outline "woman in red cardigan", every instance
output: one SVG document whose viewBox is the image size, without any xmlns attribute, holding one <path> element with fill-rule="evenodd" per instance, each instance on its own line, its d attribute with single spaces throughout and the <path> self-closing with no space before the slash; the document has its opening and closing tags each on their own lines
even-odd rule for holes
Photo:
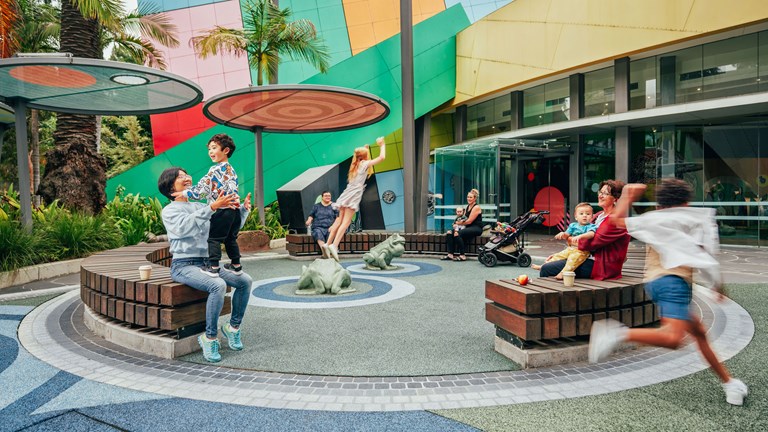
<svg viewBox="0 0 768 432">
<path fill-rule="evenodd" d="M 592 257 L 586 261 L 575 270 L 576 278 L 589 278 L 597 280 L 617 279 L 621 278 L 622 266 L 626 259 L 630 237 L 625 228 L 619 228 L 610 223 L 604 223 L 613 213 L 617 201 L 621 195 L 624 183 L 618 180 L 605 180 L 600 185 L 598 195 L 598 205 L 604 210 L 594 215 L 592 222 L 598 226 L 594 238 L 577 240 L 570 238 L 567 241 L 569 245 L 576 246 L 581 250 L 592 252 Z M 542 266 L 540 272 L 540 277 L 554 276 L 561 272 L 566 262 L 565 260 L 548 262 Z"/>
</svg>

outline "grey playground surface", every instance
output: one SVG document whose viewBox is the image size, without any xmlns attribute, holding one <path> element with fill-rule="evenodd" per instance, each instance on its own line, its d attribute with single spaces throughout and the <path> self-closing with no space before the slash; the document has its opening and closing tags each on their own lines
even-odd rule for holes
<svg viewBox="0 0 768 432">
<path fill-rule="evenodd" d="M 0 431 L 87 430 L 173 431 L 242 429 L 264 431 L 562 431 L 669 430 L 692 431 L 768 431 L 768 375 L 765 356 L 768 346 L 768 292 L 768 250 L 724 247 L 721 258 L 729 296 L 747 311 L 755 330 L 750 342 L 725 364 L 750 386 L 750 394 L 742 408 L 728 405 L 713 374 L 692 363 L 682 375 L 659 382 L 641 374 L 658 369 L 639 369 L 625 389 L 610 390 L 610 377 L 654 361 L 662 369 L 677 370 L 681 353 L 665 350 L 637 351 L 598 365 L 595 372 L 576 364 L 583 386 L 594 376 L 594 389 L 583 388 L 582 395 L 599 388 L 602 393 L 578 397 L 579 391 L 551 401 L 537 399 L 481 407 L 408 409 L 401 411 L 358 412 L 308 409 L 312 403 L 274 408 L 244 405 L 240 400 L 255 396 L 254 383 L 202 387 L 215 401 L 201 400 L 194 391 L 185 396 L 155 393 L 150 385 L 140 391 L 116 382 L 139 376 L 139 363 L 118 372 L 126 378 L 109 378 L 110 371 L 127 353 L 105 344 L 83 354 L 79 344 L 87 344 L 93 337 L 65 334 L 58 328 L 83 327 L 76 314 L 50 315 L 35 325 L 33 334 L 50 332 L 54 342 L 75 350 L 71 353 L 52 346 L 60 362 L 83 355 L 80 367 L 93 369 L 87 375 L 72 367 L 58 368 L 32 355 L 18 340 L 19 325 L 36 311 L 64 297 L 56 297 L 41 307 L 37 307 L 54 295 L 34 291 L 78 282 L 75 275 L 50 282 L 43 281 L 0 291 Z M 276 362 L 289 352 L 301 352 L 302 361 L 282 358 L 279 370 L 320 361 L 319 353 L 344 358 L 355 347 L 337 342 L 332 333 L 346 337 L 352 333 L 374 334 L 373 339 L 359 338 L 369 347 L 381 342 L 375 331 L 388 331 L 401 338 L 390 358 L 402 361 L 386 366 L 402 377 L 405 367 L 427 371 L 447 368 L 428 356 L 417 357 L 404 349 L 435 314 L 418 317 L 404 316 L 399 310 L 426 303 L 438 303 L 442 307 L 466 309 L 466 314 L 444 320 L 454 332 L 476 327 L 462 345 L 483 354 L 491 350 L 492 328 L 482 317 L 482 280 L 515 276 L 522 270 L 512 265 L 488 269 L 475 262 L 456 263 L 427 259 L 422 261 L 478 283 L 460 283 L 458 276 L 439 275 L 397 277 L 414 285 L 414 293 L 385 303 L 337 309 L 277 309 L 251 305 L 246 351 L 278 351 L 283 354 L 250 353 L 255 360 Z M 259 279 L 286 276 L 276 267 L 307 264 L 282 260 L 248 261 L 247 270 Z M 159 386 L 177 367 L 211 369 L 192 361 L 170 362 L 141 359 L 141 363 L 154 365 L 153 378 Z M 567 383 L 549 384 L 550 377 L 530 381 L 529 393 L 552 396 L 555 388 L 567 388 Z M 717 305 L 704 302 L 702 310 L 710 312 L 714 338 L 732 316 L 718 312 Z M 374 328 L 374 315 L 397 305 L 384 327 L 408 329 L 408 334 Z M 178 395 L 201 379 L 191 374 L 174 385 Z M 545 240 L 539 242 L 540 258 L 560 245 Z M 432 337 L 427 349 L 447 346 L 439 337 Z M 538 374 L 536 370 L 495 373 L 531 376 Z M 446 396 L 468 400 L 471 393 L 452 392 Z M 217 373 L 235 374 L 238 369 L 214 367 Z M 281 296 L 291 296 L 287 285 L 275 289 Z M 507 361 L 494 353 L 488 356 L 489 363 Z M 363 369 L 338 362 L 333 369 Z M 365 377 L 349 377 L 360 390 Z M 350 324 L 346 309 L 362 319 Z M 419 278 L 439 281 L 422 288 Z M 390 377 L 370 378 L 371 382 L 389 382 Z M 336 342 L 336 350 L 326 349 L 321 345 Z M 348 382 L 345 378 L 326 375 L 326 379 Z M 72 311 L 77 303 L 73 298 L 66 309 Z M 477 373 L 491 381 L 494 373 Z M 225 360 L 235 354 L 224 348 Z M 300 350 L 300 343 L 308 344 L 312 349 Z M 323 329 L 326 322 L 341 326 Z M 287 346 L 282 339 L 292 340 L 295 346 Z M 402 258 L 418 265 L 420 259 Z M 376 361 L 364 368 L 378 368 Z M 360 350 L 366 358 L 371 351 Z M 302 375 L 310 382 L 314 376 Z"/>
<path fill-rule="evenodd" d="M 360 376 L 384 376 L 441 375 L 518 369 L 517 365 L 493 350 L 494 326 L 485 320 L 484 279 L 511 279 L 520 274 L 536 275 L 534 271 L 510 265 L 487 268 L 476 261 L 448 262 L 431 259 L 393 259 L 393 265 L 406 264 L 417 267 L 429 267 L 434 273 L 411 276 L 407 273 L 352 273 L 353 284 L 360 292 L 338 296 L 338 300 L 353 296 L 368 296 L 372 288 L 365 280 L 370 275 L 395 279 L 413 285 L 415 290 L 412 294 L 387 302 L 367 305 L 321 309 L 295 309 L 249 306 L 242 327 L 243 339 L 250 349 L 238 352 L 227 351 L 220 364 L 224 366 L 269 371 L 327 375 Z M 276 260 L 245 262 L 243 267 L 256 281 L 300 273 L 302 267 L 312 261 Z M 297 280 L 291 279 L 275 287 L 285 300 L 309 301 L 305 297 L 293 296 Z M 194 362 L 206 362 L 198 352 L 180 358 Z M 343 260 L 347 266 L 357 260 Z M 332 300 L 333 296 L 326 294 L 325 299 Z"/>
</svg>

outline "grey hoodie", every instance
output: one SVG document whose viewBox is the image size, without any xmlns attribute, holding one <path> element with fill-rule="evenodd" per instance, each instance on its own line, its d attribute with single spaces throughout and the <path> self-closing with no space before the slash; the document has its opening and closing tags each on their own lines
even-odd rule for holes
<svg viewBox="0 0 768 432">
<path fill-rule="evenodd" d="M 162 210 L 162 219 L 167 232 L 170 244 L 170 251 L 174 259 L 208 257 L 208 236 L 210 228 L 210 219 L 214 212 L 208 204 L 196 202 L 173 201 Z M 241 222 L 241 229 L 249 213 L 244 206 L 240 206 Z"/>
</svg>

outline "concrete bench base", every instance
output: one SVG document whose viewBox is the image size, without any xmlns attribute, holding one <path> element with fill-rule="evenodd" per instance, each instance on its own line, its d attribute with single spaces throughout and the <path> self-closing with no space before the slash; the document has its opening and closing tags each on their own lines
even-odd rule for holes
<svg viewBox="0 0 768 432">
<path fill-rule="evenodd" d="M 173 359 L 200 350 L 196 336 L 189 336 L 185 338 L 179 339 L 171 332 L 159 330 L 133 328 L 127 323 L 105 317 L 98 314 L 86 307 L 84 311 L 84 325 L 95 334 L 114 344 L 150 355 L 168 359 Z"/>
<path fill-rule="evenodd" d="M 497 328 L 497 334 L 494 339 L 494 350 L 518 364 L 523 368 L 536 368 L 583 362 L 588 361 L 588 338 L 573 338 L 555 339 L 537 343 L 527 344 L 523 347 L 508 340 L 509 335 L 499 336 L 499 330 L 504 330 Z M 623 351 L 636 348 L 635 344 L 621 344 L 616 351 Z"/>
</svg>

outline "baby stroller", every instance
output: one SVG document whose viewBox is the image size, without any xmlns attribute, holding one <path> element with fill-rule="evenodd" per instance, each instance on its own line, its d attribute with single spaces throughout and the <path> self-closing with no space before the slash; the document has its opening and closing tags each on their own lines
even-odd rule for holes
<svg viewBox="0 0 768 432">
<path fill-rule="evenodd" d="M 525 232 L 532 223 L 542 223 L 544 216 L 550 211 L 540 211 L 532 210 L 518 217 L 509 224 L 502 223 L 498 223 L 496 229 L 490 232 L 495 235 L 484 245 L 480 247 L 478 251 L 478 260 L 488 267 L 494 267 L 499 261 L 504 262 L 515 262 L 521 267 L 526 267 L 530 266 L 532 261 L 530 255 L 524 252 L 525 236 Z"/>
</svg>

